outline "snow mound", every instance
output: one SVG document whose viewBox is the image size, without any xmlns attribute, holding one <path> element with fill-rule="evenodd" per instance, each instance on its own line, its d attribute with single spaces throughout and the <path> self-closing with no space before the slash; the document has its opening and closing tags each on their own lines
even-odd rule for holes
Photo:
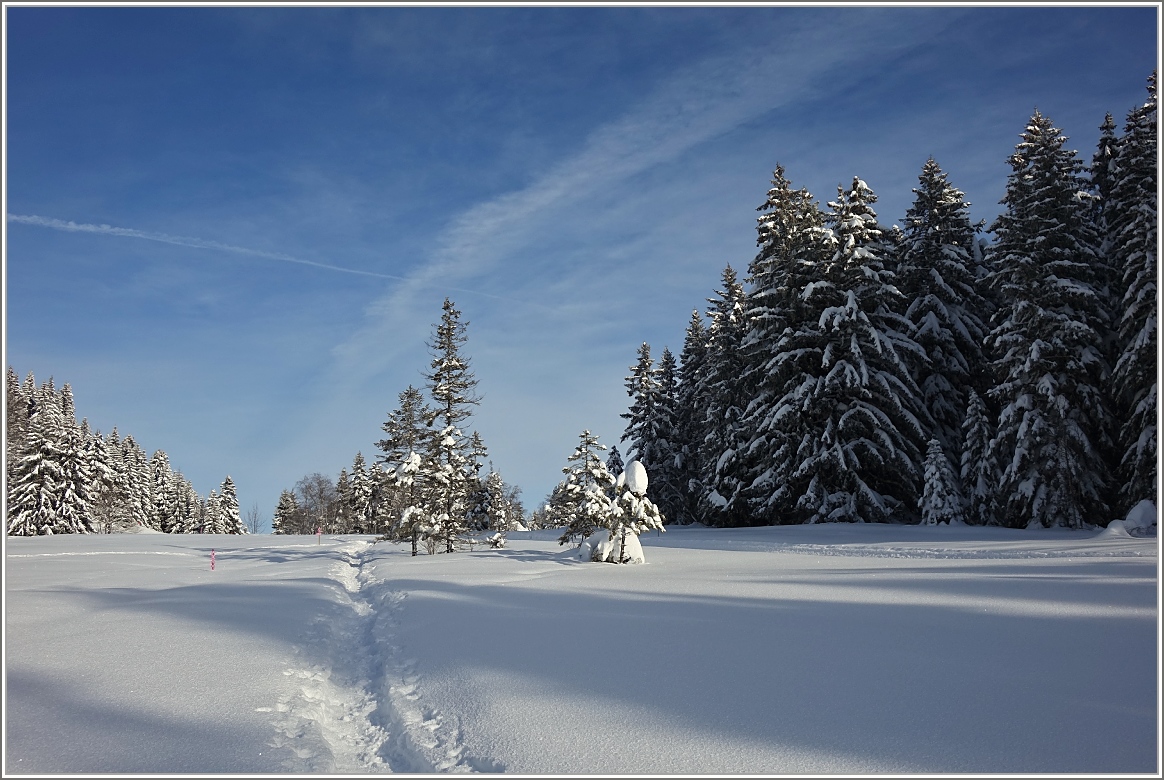
<svg viewBox="0 0 1164 780">
<path fill-rule="evenodd" d="M 612 539 L 610 531 L 602 529 L 584 540 L 578 550 L 578 558 L 585 561 L 600 562 L 616 562 L 622 546 L 621 540 L 616 537 Z M 645 563 L 645 557 L 638 536 L 632 532 L 626 531 L 625 546 L 622 551 L 629 563 Z"/>
<path fill-rule="evenodd" d="M 1117 537 L 1128 538 L 1132 535 L 1127 530 L 1125 520 L 1114 520 L 1109 523 L 1107 527 L 1098 534 L 1097 538 L 1104 538 Z"/>
<path fill-rule="evenodd" d="M 1153 527 L 1157 525 L 1157 510 L 1155 504 L 1150 500 L 1144 499 L 1131 509 L 1122 524 L 1130 534 L 1139 535 L 1151 535 Z"/>
</svg>

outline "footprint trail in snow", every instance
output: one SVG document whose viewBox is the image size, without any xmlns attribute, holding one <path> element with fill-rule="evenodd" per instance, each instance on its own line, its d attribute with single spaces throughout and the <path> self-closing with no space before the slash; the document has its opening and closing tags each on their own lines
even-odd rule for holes
<svg viewBox="0 0 1164 780">
<path fill-rule="evenodd" d="M 281 697 L 274 708 L 260 708 L 275 713 L 273 747 L 286 749 L 291 756 L 284 761 L 286 770 L 299 773 L 416 773 L 498 771 L 497 762 L 466 757 L 460 725 L 423 703 L 415 662 L 403 656 L 399 640 L 399 615 L 406 593 L 391 590 L 364 570 L 365 558 L 373 549 L 370 541 L 351 541 L 337 549 L 341 557 L 330 568 L 327 575 L 338 584 L 339 609 L 318 618 L 310 628 L 304 645 L 296 648 L 296 661 L 283 673 L 295 683 L 291 692 Z"/>
</svg>

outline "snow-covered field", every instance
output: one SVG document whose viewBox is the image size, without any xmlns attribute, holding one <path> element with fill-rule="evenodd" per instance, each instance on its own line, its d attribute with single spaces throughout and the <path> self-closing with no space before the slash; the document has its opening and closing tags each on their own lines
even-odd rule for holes
<svg viewBox="0 0 1164 780">
<path fill-rule="evenodd" d="M 853 773 L 857 772 L 1158 773 L 1158 542 L 1124 533 L 848 525 L 727 530 L 676 528 L 642 537 L 648 564 L 620 566 L 575 561 L 549 531 L 512 534 L 507 549 L 410 558 L 405 547 L 354 537 L 174 536 L 156 534 L 8 538 L 6 561 L 6 773 L 501 771 L 519 773 Z"/>
</svg>

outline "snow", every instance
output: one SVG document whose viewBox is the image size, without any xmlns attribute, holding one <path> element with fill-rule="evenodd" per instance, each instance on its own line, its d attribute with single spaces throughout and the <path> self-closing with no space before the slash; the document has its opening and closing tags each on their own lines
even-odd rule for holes
<svg viewBox="0 0 1164 780">
<path fill-rule="evenodd" d="M 579 561 L 577 548 L 557 545 L 558 530 L 509 533 L 506 548 L 411 558 L 407 545 L 372 542 L 372 537 L 120 535 L 8 538 L 6 542 L 6 773 L 337 773 L 485 771 L 520 773 L 1158 773 L 1158 539 L 1091 531 L 839 524 L 738 529 L 671 526 L 665 534 L 642 534 L 650 565 L 618 566 Z"/>
<path fill-rule="evenodd" d="M 625 482 L 626 488 L 633 493 L 641 496 L 646 494 L 648 485 L 648 476 L 645 467 L 637 460 L 633 460 L 624 466 Z"/>
<path fill-rule="evenodd" d="M 1157 511 L 1154 503 L 1150 500 L 1145 499 L 1136 504 L 1129 512 L 1123 523 L 1129 532 L 1148 532 L 1152 526 L 1157 524 Z"/>
</svg>

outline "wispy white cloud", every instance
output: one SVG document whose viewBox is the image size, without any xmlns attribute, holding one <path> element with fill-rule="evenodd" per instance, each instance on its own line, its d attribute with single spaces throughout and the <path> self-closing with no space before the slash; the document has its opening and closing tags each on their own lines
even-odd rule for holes
<svg viewBox="0 0 1164 780">
<path fill-rule="evenodd" d="M 546 170 L 525 188 L 482 202 L 451 218 L 425 262 L 404 283 L 367 308 L 368 324 L 335 351 L 356 370 L 377 371 L 377 364 L 390 358 L 383 352 L 384 339 L 419 318 L 417 290 L 438 285 L 452 291 L 451 283 L 472 279 L 505 278 L 508 286 L 521 285 L 522 248 L 553 231 L 558 220 L 576 224 L 599 197 L 607 208 L 631 179 L 655 166 L 673 161 L 700 145 L 776 110 L 816 97 L 860 75 L 869 58 L 888 59 L 918 40 L 917 29 L 934 27 L 934 17 L 923 13 L 904 17 L 854 11 L 836 18 L 834 24 L 787 28 L 781 38 L 767 46 L 735 51 L 694 62 L 654 87 L 633 110 L 592 130 L 575 152 Z"/>
</svg>

